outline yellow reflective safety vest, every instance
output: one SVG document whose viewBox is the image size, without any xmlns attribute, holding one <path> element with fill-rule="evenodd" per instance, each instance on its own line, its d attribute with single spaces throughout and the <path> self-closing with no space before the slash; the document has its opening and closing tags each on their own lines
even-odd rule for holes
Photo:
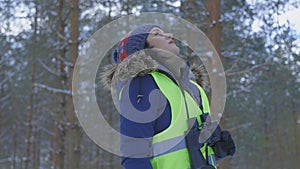
<svg viewBox="0 0 300 169">
<path fill-rule="evenodd" d="M 183 94 L 178 85 L 172 81 L 169 77 L 164 74 L 157 71 L 153 71 L 149 73 L 154 79 L 160 90 L 164 95 L 169 102 L 171 109 L 171 122 L 168 128 L 161 132 L 153 136 L 153 156 L 151 159 L 152 168 L 157 169 L 187 169 L 191 168 L 190 161 L 189 153 L 185 141 L 185 132 L 189 129 L 188 120 L 186 109 L 186 105 L 187 103 L 190 118 L 196 117 L 200 125 L 201 125 L 200 115 L 203 113 L 210 113 L 209 103 L 206 95 L 204 91 L 195 81 L 190 81 L 197 86 L 200 92 L 203 107 L 203 111 L 199 108 L 199 104 L 193 99 L 189 93 L 185 91 L 185 95 L 186 103 L 185 103 Z M 208 160 L 210 164 L 216 167 L 216 163 L 213 151 L 211 147 L 208 147 Z M 205 145 L 199 151 L 200 154 L 201 152 L 206 160 Z"/>
</svg>

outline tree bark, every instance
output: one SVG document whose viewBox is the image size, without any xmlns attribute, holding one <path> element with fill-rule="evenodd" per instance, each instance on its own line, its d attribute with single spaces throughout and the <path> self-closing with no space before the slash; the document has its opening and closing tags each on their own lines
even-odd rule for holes
<svg viewBox="0 0 300 169">
<path fill-rule="evenodd" d="M 76 117 L 72 100 L 72 97 L 68 97 L 67 102 L 68 120 L 69 120 L 67 128 L 68 151 L 68 169 L 79 169 L 80 167 L 80 142 L 81 138 L 79 125 Z M 79 41 L 78 43 L 79 31 L 79 0 L 70 0 L 70 11 L 69 15 L 70 25 L 70 39 L 71 41 L 69 47 L 69 59 L 70 63 L 74 65 L 76 60 L 78 56 L 78 49 Z M 72 89 L 72 80 L 73 68 L 70 67 L 69 80 L 69 82 L 68 87 L 71 92 Z"/>
<path fill-rule="evenodd" d="M 263 121 L 264 125 L 263 123 L 264 129 L 264 139 L 265 145 L 262 153 L 265 154 L 265 158 L 264 158 L 262 166 L 263 168 L 267 168 L 270 161 L 270 155 L 269 157 L 270 151 L 270 150 L 269 146 L 271 142 L 270 141 L 270 118 L 269 114 L 270 112 L 266 109 L 268 109 L 265 105 L 263 113 L 264 120 Z"/>
<path fill-rule="evenodd" d="M 219 55 L 221 56 L 221 47 L 222 33 L 222 29 L 220 20 L 221 12 L 221 0 L 206 0 L 206 9 L 207 13 L 206 17 L 208 24 L 207 31 L 206 33 L 208 37 L 214 46 Z"/>
<path fill-rule="evenodd" d="M 295 102 L 296 102 L 294 98 L 293 98 L 291 102 L 292 106 L 292 113 L 293 125 L 292 125 L 294 130 L 293 134 L 294 138 L 294 144 L 296 144 L 294 148 L 295 148 L 295 157 L 300 157 L 300 149 L 299 138 L 300 140 L 299 136 L 300 126 L 299 124 L 300 116 L 298 111 L 298 116 L 297 113 L 297 106 L 298 108 L 299 109 L 298 105 L 296 106 L 295 107 Z M 294 166 L 300 166 L 300 160 L 296 160 Z"/>
<path fill-rule="evenodd" d="M 6 28 L 5 28 L 7 32 L 10 32 L 11 30 L 11 25 L 10 27 L 11 22 L 9 22 L 12 14 L 11 15 L 11 11 L 12 5 L 11 0 L 7 0 L 6 3 L 6 8 L 7 10 L 6 17 L 8 21 L 6 23 Z"/>
<path fill-rule="evenodd" d="M 206 13 L 206 20 L 207 24 L 206 29 L 206 34 L 209 39 L 217 52 L 221 60 L 222 60 L 221 51 L 222 32 L 222 28 L 220 20 L 221 16 L 221 0 L 207 0 L 205 1 Z M 232 158 L 228 158 L 226 159 L 221 161 L 218 167 L 221 169 L 222 168 L 231 168 L 232 162 Z M 222 126 L 226 126 L 225 122 L 224 121 L 220 121 L 220 125 Z M 214 64 L 216 64 L 217 63 L 212 63 L 214 68 Z"/>
<path fill-rule="evenodd" d="M 35 111 L 35 105 L 34 101 L 35 97 L 35 85 L 34 87 L 35 81 L 35 77 L 36 61 L 36 57 L 37 53 L 36 50 L 37 38 L 38 18 L 39 11 L 38 8 L 38 0 L 35 0 L 35 12 L 33 28 L 34 30 L 32 40 L 33 43 L 30 50 L 31 50 L 31 56 L 30 77 L 31 80 L 30 85 L 29 104 L 29 108 L 27 114 L 27 120 L 26 137 L 26 141 L 25 139 L 26 145 L 25 155 L 24 168 L 27 169 L 32 167 L 29 167 L 29 163 L 31 158 L 32 149 L 31 151 L 32 145 L 32 126 L 32 121 L 33 115 Z"/>
<path fill-rule="evenodd" d="M 41 139 L 40 137 L 41 133 L 39 129 L 37 128 L 39 127 L 35 127 L 36 129 L 34 131 L 34 135 L 35 141 L 34 139 L 34 144 L 33 148 L 34 146 L 33 152 L 34 156 L 33 160 L 34 158 L 33 167 L 31 168 L 35 169 L 39 169 L 40 167 L 40 139 Z"/>
<path fill-rule="evenodd" d="M 14 129 L 13 132 L 13 156 L 12 165 L 12 169 L 17 169 L 16 165 L 17 149 L 18 144 L 17 141 L 17 137 L 18 125 L 14 125 L 13 128 Z"/>
<path fill-rule="evenodd" d="M 196 24 L 197 22 L 196 18 L 195 17 L 196 13 L 198 12 L 197 8 L 197 4 L 196 4 L 195 0 L 190 0 L 184 1 L 186 0 L 181 0 L 181 4 L 180 9 L 181 12 L 186 15 L 186 19 L 193 24 Z M 194 36 L 192 33 L 192 31 L 187 30 L 187 37 L 188 41 L 192 41 Z M 189 47 L 187 53 L 188 57 L 191 56 L 193 50 L 190 48 Z M 190 58 L 186 58 L 188 59 Z"/>
<path fill-rule="evenodd" d="M 0 81 L 1 85 L 0 86 L 0 152 L 2 152 L 2 147 L 3 142 L 1 137 L 2 135 L 3 120 L 3 116 L 4 110 L 3 112 L 4 107 L 3 107 L 5 100 L 1 100 L 4 98 L 5 93 L 4 86 L 4 82 L 1 82 L 2 81 L 3 80 L 7 77 L 5 75 L 6 69 L 5 64 L 3 64 L 3 67 L 1 71 L 1 78 L 2 80 L 1 79 Z M 0 64 L 2 64 L 1 62 Z"/>
<path fill-rule="evenodd" d="M 277 84 L 275 84 L 279 82 L 273 80 L 272 78 L 271 90 L 272 94 L 272 99 L 273 105 L 272 103 L 274 118 L 274 129 L 276 130 L 274 133 L 276 139 L 275 143 L 275 147 L 280 147 L 276 149 L 275 148 L 275 153 L 276 157 L 273 159 L 277 161 L 276 162 L 274 166 L 274 168 L 276 164 L 278 168 L 284 168 L 284 146 L 282 142 L 282 133 L 281 128 L 283 128 L 281 122 L 282 119 L 280 119 L 280 112 L 278 104 L 278 95 Z M 273 67 L 273 69 L 271 69 L 271 77 L 277 77 L 277 72 L 276 67 Z"/>
<path fill-rule="evenodd" d="M 100 149 L 97 145 L 96 147 L 96 155 L 95 159 L 96 157 L 95 168 L 97 169 L 101 169 L 100 164 Z"/>
<path fill-rule="evenodd" d="M 53 160 L 53 164 L 55 169 L 64 169 L 65 147 L 65 125 L 64 118 L 66 114 L 66 96 L 63 94 L 58 93 L 57 95 L 59 108 L 56 113 L 55 115 L 54 134 L 54 145 Z M 67 79 L 66 74 L 67 74 L 66 70 L 66 66 L 62 58 L 65 58 L 66 53 L 66 49 L 61 47 L 65 43 L 63 38 L 61 38 L 65 36 L 65 28 L 63 18 L 64 0 L 58 0 L 57 17 L 57 33 L 58 33 L 57 37 L 59 44 L 59 48 L 57 52 L 58 54 L 57 61 L 58 59 L 58 69 L 59 73 L 58 82 L 58 87 L 61 89 L 66 89 Z"/>
</svg>

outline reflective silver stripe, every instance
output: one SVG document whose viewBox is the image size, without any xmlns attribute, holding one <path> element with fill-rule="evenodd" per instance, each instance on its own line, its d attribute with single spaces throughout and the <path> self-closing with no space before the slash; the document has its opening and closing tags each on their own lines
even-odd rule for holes
<svg viewBox="0 0 300 169">
<path fill-rule="evenodd" d="M 153 156 L 155 157 L 161 155 L 166 154 L 180 150 L 186 148 L 185 136 L 181 136 L 173 138 L 163 141 L 153 144 Z"/>
<path fill-rule="evenodd" d="M 208 163 L 211 164 L 212 164 L 211 158 L 212 158 L 209 154 L 208 159 Z"/>
<path fill-rule="evenodd" d="M 214 165 L 212 166 L 216 166 L 215 162 L 216 164 L 216 159 L 215 154 L 212 154 L 208 157 L 210 157 L 209 160 L 209 164 Z"/>
</svg>

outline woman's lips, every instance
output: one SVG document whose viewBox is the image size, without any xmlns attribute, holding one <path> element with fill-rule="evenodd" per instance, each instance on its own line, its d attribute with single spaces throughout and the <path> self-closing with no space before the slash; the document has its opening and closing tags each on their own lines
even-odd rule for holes
<svg viewBox="0 0 300 169">
<path fill-rule="evenodd" d="M 171 44 L 175 43 L 172 39 L 171 41 L 170 39 L 169 44 Z"/>
</svg>

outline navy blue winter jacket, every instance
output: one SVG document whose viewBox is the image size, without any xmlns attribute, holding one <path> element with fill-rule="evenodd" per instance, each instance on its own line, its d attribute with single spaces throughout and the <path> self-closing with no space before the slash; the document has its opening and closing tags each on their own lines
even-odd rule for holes
<svg viewBox="0 0 300 169">
<path fill-rule="evenodd" d="M 152 137 L 156 134 L 166 129 L 170 125 L 171 119 L 171 111 L 170 106 L 168 101 L 163 112 L 156 120 L 146 123 L 140 123 L 129 120 L 125 117 L 121 115 L 120 118 L 120 132 L 125 135 L 130 137 L 139 138 L 145 138 Z M 152 169 L 150 161 L 151 157 L 147 156 L 151 153 L 151 146 L 148 146 L 151 144 L 151 140 L 146 139 L 144 140 L 127 140 L 121 137 L 121 150 L 122 152 L 126 151 L 126 153 L 133 153 L 133 156 L 138 153 L 145 158 L 122 157 L 122 166 L 126 169 Z M 129 95 L 130 101 L 133 107 L 142 112 L 150 108 L 149 95 L 153 90 L 158 89 L 158 87 L 154 80 L 152 76 L 148 74 L 144 76 L 138 76 L 132 79 L 133 80 L 129 83 Z M 199 105 L 201 105 L 201 101 L 199 92 L 196 86 L 187 80 L 187 82 L 190 86 L 194 95 L 195 95 L 198 100 Z M 123 102 L 120 102 L 120 109 L 121 113 L 127 111 L 128 105 Z"/>
</svg>

